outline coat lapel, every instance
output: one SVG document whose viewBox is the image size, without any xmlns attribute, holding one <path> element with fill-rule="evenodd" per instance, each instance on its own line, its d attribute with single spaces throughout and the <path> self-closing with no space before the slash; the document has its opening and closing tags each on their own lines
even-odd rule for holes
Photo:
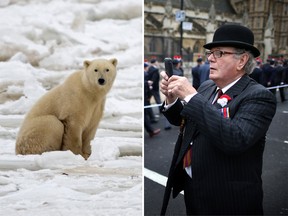
<svg viewBox="0 0 288 216">
<path fill-rule="evenodd" d="M 212 82 L 204 88 L 200 88 L 198 92 L 199 93 L 205 97 L 203 98 L 205 98 L 210 101 L 211 101 L 212 104 L 213 96 L 214 94 L 215 96 L 216 88 L 217 88 L 215 83 L 213 82 Z"/>
<path fill-rule="evenodd" d="M 231 88 L 226 91 L 225 94 L 229 96 L 232 99 L 228 102 L 227 106 L 230 107 L 230 106 L 233 102 L 233 99 L 237 97 L 246 87 L 249 83 L 250 81 L 250 77 L 249 79 L 248 75 L 243 75 L 239 80 L 238 82 L 234 84 Z M 221 109 L 222 108 L 220 104 L 216 103 L 214 105 L 217 109 Z"/>
<path fill-rule="evenodd" d="M 238 96 L 246 87 L 249 83 L 250 81 L 250 77 L 249 79 L 248 75 L 243 75 L 237 83 L 236 83 L 229 89 L 224 93 L 231 97 L 231 101 L 229 102 L 232 102 L 234 98 Z"/>
</svg>

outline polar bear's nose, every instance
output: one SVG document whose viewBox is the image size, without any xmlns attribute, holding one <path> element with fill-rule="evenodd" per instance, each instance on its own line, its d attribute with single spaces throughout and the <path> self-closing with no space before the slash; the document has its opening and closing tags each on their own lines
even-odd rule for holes
<svg viewBox="0 0 288 216">
<path fill-rule="evenodd" d="M 104 85 L 105 83 L 105 79 L 101 78 L 100 79 L 99 77 L 98 82 L 100 85 Z"/>
</svg>

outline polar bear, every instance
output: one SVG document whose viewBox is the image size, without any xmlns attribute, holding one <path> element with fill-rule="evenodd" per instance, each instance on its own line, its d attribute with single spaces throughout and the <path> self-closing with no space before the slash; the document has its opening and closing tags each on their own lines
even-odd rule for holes
<svg viewBox="0 0 288 216">
<path fill-rule="evenodd" d="M 106 95 L 111 88 L 116 76 L 116 71 L 117 59 L 114 58 L 109 60 L 103 59 L 99 59 L 91 61 L 84 61 L 84 66 L 83 70 L 78 71 L 70 75 L 63 83 L 49 91 L 39 99 L 27 114 L 19 131 L 16 142 L 16 154 L 40 154 L 47 151 L 70 150 L 75 154 L 80 154 L 86 159 L 90 156 L 91 152 L 90 142 L 94 137 L 99 123 L 102 117 L 105 104 Z"/>
</svg>

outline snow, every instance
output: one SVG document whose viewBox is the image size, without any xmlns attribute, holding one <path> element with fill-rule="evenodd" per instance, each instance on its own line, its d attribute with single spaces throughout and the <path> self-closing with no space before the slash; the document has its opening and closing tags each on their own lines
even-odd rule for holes
<svg viewBox="0 0 288 216">
<path fill-rule="evenodd" d="M 16 216 L 21 215 L 53 216 L 64 215 L 142 215 L 142 135 L 142 5 L 142 1 L 138 0 L 17 0 L 1 0 L 0 7 L 0 91 L 0 215 Z M 83 60 L 118 58 L 117 76 L 113 86 L 107 97 L 104 116 L 100 124 L 95 137 L 92 141 L 92 156 L 86 161 L 80 156 L 67 151 L 46 152 L 41 155 L 15 155 L 15 141 L 22 121 L 26 113 L 40 97 L 52 88 L 63 82 L 68 75 L 82 68 Z"/>
</svg>

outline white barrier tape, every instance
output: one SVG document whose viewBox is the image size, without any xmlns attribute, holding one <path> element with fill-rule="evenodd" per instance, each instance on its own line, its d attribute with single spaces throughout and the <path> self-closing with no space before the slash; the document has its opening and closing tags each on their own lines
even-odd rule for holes
<svg viewBox="0 0 288 216">
<path fill-rule="evenodd" d="M 288 87 L 288 84 L 284 84 L 286 85 L 280 85 L 271 87 L 267 87 L 267 89 L 270 89 L 268 90 L 273 89 L 281 88 Z"/>
<path fill-rule="evenodd" d="M 163 104 L 154 104 L 152 105 L 144 106 L 144 110 L 145 108 L 149 108 L 158 107 L 162 105 Z"/>
</svg>

